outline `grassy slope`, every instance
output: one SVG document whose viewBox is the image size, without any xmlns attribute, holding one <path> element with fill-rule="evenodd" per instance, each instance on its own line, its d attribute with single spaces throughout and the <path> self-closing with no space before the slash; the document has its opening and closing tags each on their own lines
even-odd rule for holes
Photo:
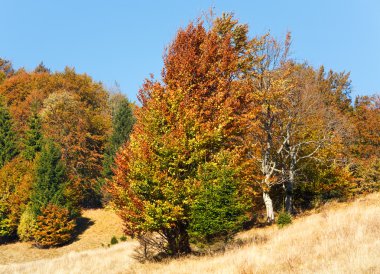
<svg viewBox="0 0 380 274">
<path fill-rule="evenodd" d="M 5 245 L 0 245 L 0 264 L 6 264 L 23 262 L 56 257 L 75 251 L 80 251 L 98 248 L 103 244 L 107 245 L 110 241 L 112 236 L 120 237 L 122 234 L 122 223 L 119 217 L 110 210 L 101 210 L 85 210 L 82 217 L 79 222 L 80 229 L 83 230 L 82 232 L 73 243 L 59 248 L 45 249 L 40 249 L 32 248 L 30 243 L 16 243 Z"/>
<path fill-rule="evenodd" d="M 299 218 L 291 225 L 280 230 L 274 226 L 262 229 L 256 229 L 243 233 L 238 237 L 252 242 L 244 246 L 231 250 L 221 255 L 206 257 L 192 257 L 161 263 L 139 264 L 132 257 L 136 242 L 128 242 L 106 249 L 102 248 L 93 250 L 68 254 L 55 259 L 45 260 L 20 264 L 16 264 L 0 267 L 0 272 L 9 273 L 13 272 L 24 273 L 184 273 L 380 273 L 380 193 L 376 193 L 357 200 L 349 204 L 330 204 L 308 216 Z"/>
</svg>

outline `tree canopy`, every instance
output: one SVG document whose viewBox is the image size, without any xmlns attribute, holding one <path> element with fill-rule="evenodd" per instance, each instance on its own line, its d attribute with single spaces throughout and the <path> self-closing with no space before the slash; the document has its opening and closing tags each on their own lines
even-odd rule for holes
<svg viewBox="0 0 380 274">
<path fill-rule="evenodd" d="M 126 235 L 140 239 L 143 244 L 154 244 L 169 256 L 178 256 L 222 242 L 226 244 L 241 229 L 254 225 L 270 225 L 280 215 L 289 221 L 292 216 L 332 199 L 342 200 L 380 189 L 380 100 L 378 95 L 351 97 L 350 73 L 330 71 L 299 62 L 291 54 L 291 34 L 287 33 L 284 39 L 276 39 L 270 33 L 251 35 L 248 25 L 242 24 L 229 12 L 220 16 L 199 18 L 178 30 L 173 40 L 165 49 L 161 77 L 146 79 L 138 93 L 139 103 L 131 103 L 120 91 L 116 93 L 91 78 L 68 67 L 63 72 L 52 72 L 41 63 L 31 72 L 23 68 L 15 70 L 10 62 L 0 58 L 0 243 L 18 238 L 42 248 L 62 245 L 72 240 L 81 208 L 112 206 L 123 220 Z"/>
</svg>

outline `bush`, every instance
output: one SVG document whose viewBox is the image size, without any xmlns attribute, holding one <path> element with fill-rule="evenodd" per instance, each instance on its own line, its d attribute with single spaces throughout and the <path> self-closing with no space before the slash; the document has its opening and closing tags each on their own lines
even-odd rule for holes
<svg viewBox="0 0 380 274">
<path fill-rule="evenodd" d="M 128 238 L 124 235 L 120 237 L 120 241 L 125 242 L 127 239 Z"/>
<path fill-rule="evenodd" d="M 282 211 L 284 212 L 280 212 L 278 217 L 277 222 L 278 227 L 282 228 L 287 225 L 292 223 L 292 217 L 290 213 L 286 212 Z"/>
<path fill-rule="evenodd" d="M 110 244 L 113 245 L 117 244 L 118 242 L 118 238 L 117 240 L 116 236 L 113 236 L 111 239 L 111 240 Z"/>
<path fill-rule="evenodd" d="M 20 240 L 25 242 L 27 241 L 31 241 L 33 240 L 33 236 L 35 232 L 36 226 L 36 220 L 32 210 L 29 206 L 26 209 L 21 216 L 20 223 L 18 227 L 17 232 L 18 235 Z"/>
<path fill-rule="evenodd" d="M 36 228 L 34 235 L 35 246 L 42 248 L 45 248 L 63 245 L 71 240 L 75 227 L 75 221 L 70 219 L 70 213 L 68 209 L 60 207 L 53 204 L 49 204 L 41 210 L 41 215 L 37 216 Z"/>
</svg>

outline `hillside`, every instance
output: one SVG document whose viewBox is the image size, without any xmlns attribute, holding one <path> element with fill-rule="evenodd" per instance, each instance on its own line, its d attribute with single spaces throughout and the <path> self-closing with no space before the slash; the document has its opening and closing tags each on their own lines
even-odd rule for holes
<svg viewBox="0 0 380 274">
<path fill-rule="evenodd" d="M 172 29 L 163 49 L 158 67 L 141 55 L 138 62 L 124 63 L 122 70 L 144 64 L 146 76 L 130 74 L 122 77 L 140 79 L 139 88 L 125 90 L 116 82 L 112 85 L 107 84 L 97 70 L 85 70 L 81 59 L 69 58 L 67 66 L 47 57 L 48 67 L 41 62 L 36 68 L 25 55 L 13 56 L 17 51 L 0 58 L 0 266 L 4 272 L 66 272 L 168 273 L 173 272 L 297 272 L 335 271 L 334 267 L 362 272 L 377 272 L 377 236 L 377 202 L 353 202 L 353 198 L 380 191 L 380 95 L 372 90 L 356 90 L 349 67 L 334 71 L 318 57 L 318 65 L 293 55 L 293 39 L 290 31 L 279 35 L 268 30 L 260 34 L 257 28 L 238 18 L 234 12 L 211 9 L 188 21 Z M 279 231 L 275 223 L 291 223 L 291 216 L 280 212 L 292 213 L 294 209 L 299 213 L 293 225 Z M 101 210 L 81 210 L 98 208 L 109 203 L 115 211 Z M 103 62 L 102 68 L 114 73 L 113 66 Z M 55 32 L 65 39 L 67 32 Z M 352 201 L 338 205 L 331 201 Z M 245 232 L 232 239 L 243 227 Z M 150 74 L 158 69 L 161 73 Z M 17 59 L 17 68 L 12 62 Z"/>
<path fill-rule="evenodd" d="M 346 204 L 331 203 L 307 216 L 297 218 L 290 226 L 280 229 L 274 226 L 261 229 L 255 229 L 243 233 L 237 236 L 249 244 L 230 250 L 221 255 L 201 257 L 192 257 L 161 263 L 140 264 L 133 259 L 133 251 L 136 246 L 135 242 L 131 241 L 119 244 L 110 248 L 99 248 L 91 250 L 71 253 L 78 248 L 79 243 L 86 248 L 96 247 L 94 238 L 105 240 L 117 231 L 109 232 L 116 227 L 108 223 L 110 219 L 106 217 L 98 219 L 91 228 L 93 233 L 84 232 L 80 240 L 66 247 L 56 250 L 58 255 L 67 252 L 71 252 L 57 258 L 17 264 L 12 264 L 0 267 L 0 273 L 281 273 L 380 273 L 380 193 L 375 193 L 358 199 L 354 202 Z M 30 260 L 32 256 L 24 254 L 45 252 L 38 250 L 25 249 L 25 253 L 15 261 Z M 1 257 L 14 248 L 18 248 L 20 244 L 0 247 Z M 95 226 L 104 227 L 104 232 L 100 229 L 95 232 Z M 12 262 L 9 258 L 6 262 Z"/>
<path fill-rule="evenodd" d="M 82 216 L 78 221 L 79 227 L 79 236 L 70 244 L 59 248 L 45 249 L 40 249 L 32 248 L 29 243 L 23 243 L 19 242 L 5 245 L 0 245 L 0 264 L 7 264 L 31 261 L 56 257 L 72 252 L 100 248 L 102 244 L 106 245 L 110 243 L 112 236 L 118 237 L 122 236 L 122 223 L 118 216 L 110 210 L 97 209 L 95 210 L 84 210 Z"/>
</svg>

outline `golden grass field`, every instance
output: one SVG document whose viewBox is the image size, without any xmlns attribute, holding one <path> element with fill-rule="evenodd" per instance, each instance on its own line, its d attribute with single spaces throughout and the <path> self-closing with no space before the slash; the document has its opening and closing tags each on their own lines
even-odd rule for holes
<svg viewBox="0 0 380 274">
<path fill-rule="evenodd" d="M 249 243 L 242 246 L 229 250 L 223 254 L 212 256 L 196 257 L 192 256 L 185 258 L 158 263 L 150 263 L 142 264 L 133 259 L 134 249 L 138 244 L 134 241 L 118 244 L 109 248 L 100 248 L 77 252 L 73 245 L 82 245 L 85 249 L 96 248 L 95 242 L 88 244 L 84 243 L 98 237 L 109 243 L 109 235 L 117 233 L 117 230 L 110 233 L 111 229 L 120 229 L 120 221 L 113 215 L 112 220 L 118 224 L 106 225 L 113 213 L 98 211 L 89 211 L 84 214 L 103 214 L 108 215 L 97 222 L 105 222 L 97 232 L 93 231 L 86 241 L 87 231 L 82 234 L 82 238 L 71 245 L 54 250 L 47 250 L 48 256 L 28 255 L 24 253 L 34 253 L 45 252 L 37 249 L 20 248 L 19 244 L 0 246 L 1 261 L 6 256 L 8 265 L 0 266 L 0 273 L 154 273 L 380 273 L 380 193 L 375 193 L 346 204 L 331 203 L 294 220 L 292 224 L 282 229 L 273 226 L 259 229 L 253 229 L 236 236 Z M 5 254 L 13 248 L 18 250 L 13 253 L 18 253 L 20 258 L 16 260 Z M 20 263 L 18 262 L 38 259 L 44 257 L 45 259 L 36 261 Z M 50 258 L 57 255 L 65 254 L 54 259 Z M 105 233 L 107 237 L 94 233 Z M 89 228 L 95 230 L 96 221 L 93 226 Z"/>
<path fill-rule="evenodd" d="M 83 211 L 81 220 L 79 225 L 83 227 L 83 233 L 79 235 L 77 240 L 70 244 L 59 248 L 45 249 L 32 248 L 30 243 L 14 243 L 6 245 L 0 245 L 0 265 L 38 260 L 41 259 L 46 259 L 60 256 L 71 252 L 82 251 L 92 249 L 100 248 L 103 244 L 107 245 L 113 236 L 119 237 L 123 235 L 122 228 L 122 223 L 118 216 L 111 210 L 98 209 L 94 210 L 87 210 Z"/>
</svg>

